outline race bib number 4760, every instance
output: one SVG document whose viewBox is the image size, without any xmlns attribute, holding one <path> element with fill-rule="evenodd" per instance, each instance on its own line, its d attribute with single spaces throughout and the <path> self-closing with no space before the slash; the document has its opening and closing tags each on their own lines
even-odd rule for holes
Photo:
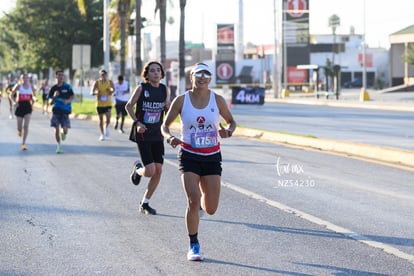
<svg viewBox="0 0 414 276">
<path fill-rule="evenodd" d="M 212 131 L 210 132 L 200 132 L 192 133 L 191 136 L 191 146 L 194 148 L 205 148 L 212 147 L 216 146 L 218 141 L 217 138 L 217 133 L 216 131 Z"/>
</svg>

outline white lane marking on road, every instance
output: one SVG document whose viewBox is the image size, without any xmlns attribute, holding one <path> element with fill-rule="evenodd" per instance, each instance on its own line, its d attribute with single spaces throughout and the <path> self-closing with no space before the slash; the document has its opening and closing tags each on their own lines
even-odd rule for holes
<svg viewBox="0 0 414 276">
<path fill-rule="evenodd" d="M 222 182 L 223 186 L 228 188 L 241 194 L 248 196 L 271 206 L 279 209 L 283 211 L 297 216 L 311 222 L 325 227 L 330 230 L 363 243 L 369 246 L 383 250 L 383 251 L 410 262 L 414 264 L 414 255 L 403 252 L 396 248 L 380 242 L 375 241 L 363 235 L 354 232 L 350 230 L 336 225 L 327 221 L 306 213 L 297 209 L 290 207 L 279 202 L 268 199 L 260 195 L 235 185 L 226 182 Z"/>
<path fill-rule="evenodd" d="M 252 198 L 288 213 L 299 217 L 313 223 L 318 225 L 323 226 L 330 230 L 348 237 L 372 247 L 380 249 L 387 253 L 408 261 L 414 264 L 414 255 L 403 252 L 396 248 L 380 242 L 371 239 L 363 235 L 357 233 L 350 230 L 337 225 L 299 210 L 288 206 L 282 203 L 272 200 L 253 192 L 233 184 L 226 182 L 222 182 L 222 186 Z M 178 164 L 170 160 L 165 159 L 164 161 L 169 164 L 177 168 L 178 168 Z"/>
</svg>

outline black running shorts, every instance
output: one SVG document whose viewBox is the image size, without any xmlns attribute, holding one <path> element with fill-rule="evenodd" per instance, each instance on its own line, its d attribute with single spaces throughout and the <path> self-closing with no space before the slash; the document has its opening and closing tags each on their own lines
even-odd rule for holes
<svg viewBox="0 0 414 276">
<path fill-rule="evenodd" d="M 159 141 L 138 141 L 137 144 L 138 150 L 140 154 L 142 163 L 145 166 L 152 163 L 158 163 L 163 164 L 164 160 L 164 144 L 163 140 Z"/>
<path fill-rule="evenodd" d="M 111 110 L 112 106 L 107 106 L 105 107 L 97 107 L 97 113 L 100 114 L 104 114 L 110 112 L 111 112 Z"/>
<path fill-rule="evenodd" d="M 15 116 L 18 117 L 23 117 L 28 114 L 31 114 L 32 112 L 32 106 L 31 102 L 27 101 L 23 101 L 18 103 L 18 106 L 15 111 Z"/>
<path fill-rule="evenodd" d="M 183 173 L 188 172 L 192 172 L 200 176 L 215 175 L 221 175 L 222 171 L 221 162 L 221 152 L 212 155 L 206 156 L 202 156 L 190 153 L 183 150 L 180 150 L 178 158 L 179 160 L 179 170 Z"/>
</svg>

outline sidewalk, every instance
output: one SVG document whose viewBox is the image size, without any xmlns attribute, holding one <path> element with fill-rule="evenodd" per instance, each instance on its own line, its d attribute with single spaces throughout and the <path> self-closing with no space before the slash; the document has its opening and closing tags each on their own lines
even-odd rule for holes
<svg viewBox="0 0 414 276">
<path fill-rule="evenodd" d="M 370 98 L 370 101 L 360 101 L 360 90 L 354 89 L 347 89 L 340 92 L 338 101 L 333 93 L 327 100 L 323 95 L 318 98 L 317 99 L 313 93 L 294 92 L 290 93 L 290 97 L 278 99 L 274 98 L 273 91 L 266 91 L 265 103 L 266 102 L 295 103 L 296 104 L 325 105 L 342 107 L 365 108 L 373 109 L 392 110 L 414 112 L 414 91 L 400 92 L 392 92 L 384 93 L 380 91 L 372 90 L 367 90 Z"/>
</svg>

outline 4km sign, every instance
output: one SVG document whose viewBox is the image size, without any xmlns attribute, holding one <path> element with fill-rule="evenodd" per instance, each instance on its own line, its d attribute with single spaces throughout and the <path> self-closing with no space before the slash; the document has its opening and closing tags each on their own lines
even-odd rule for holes
<svg viewBox="0 0 414 276">
<path fill-rule="evenodd" d="M 232 104 L 254 104 L 263 105 L 264 103 L 265 93 L 265 89 L 262 87 L 233 87 L 232 90 Z"/>
</svg>

